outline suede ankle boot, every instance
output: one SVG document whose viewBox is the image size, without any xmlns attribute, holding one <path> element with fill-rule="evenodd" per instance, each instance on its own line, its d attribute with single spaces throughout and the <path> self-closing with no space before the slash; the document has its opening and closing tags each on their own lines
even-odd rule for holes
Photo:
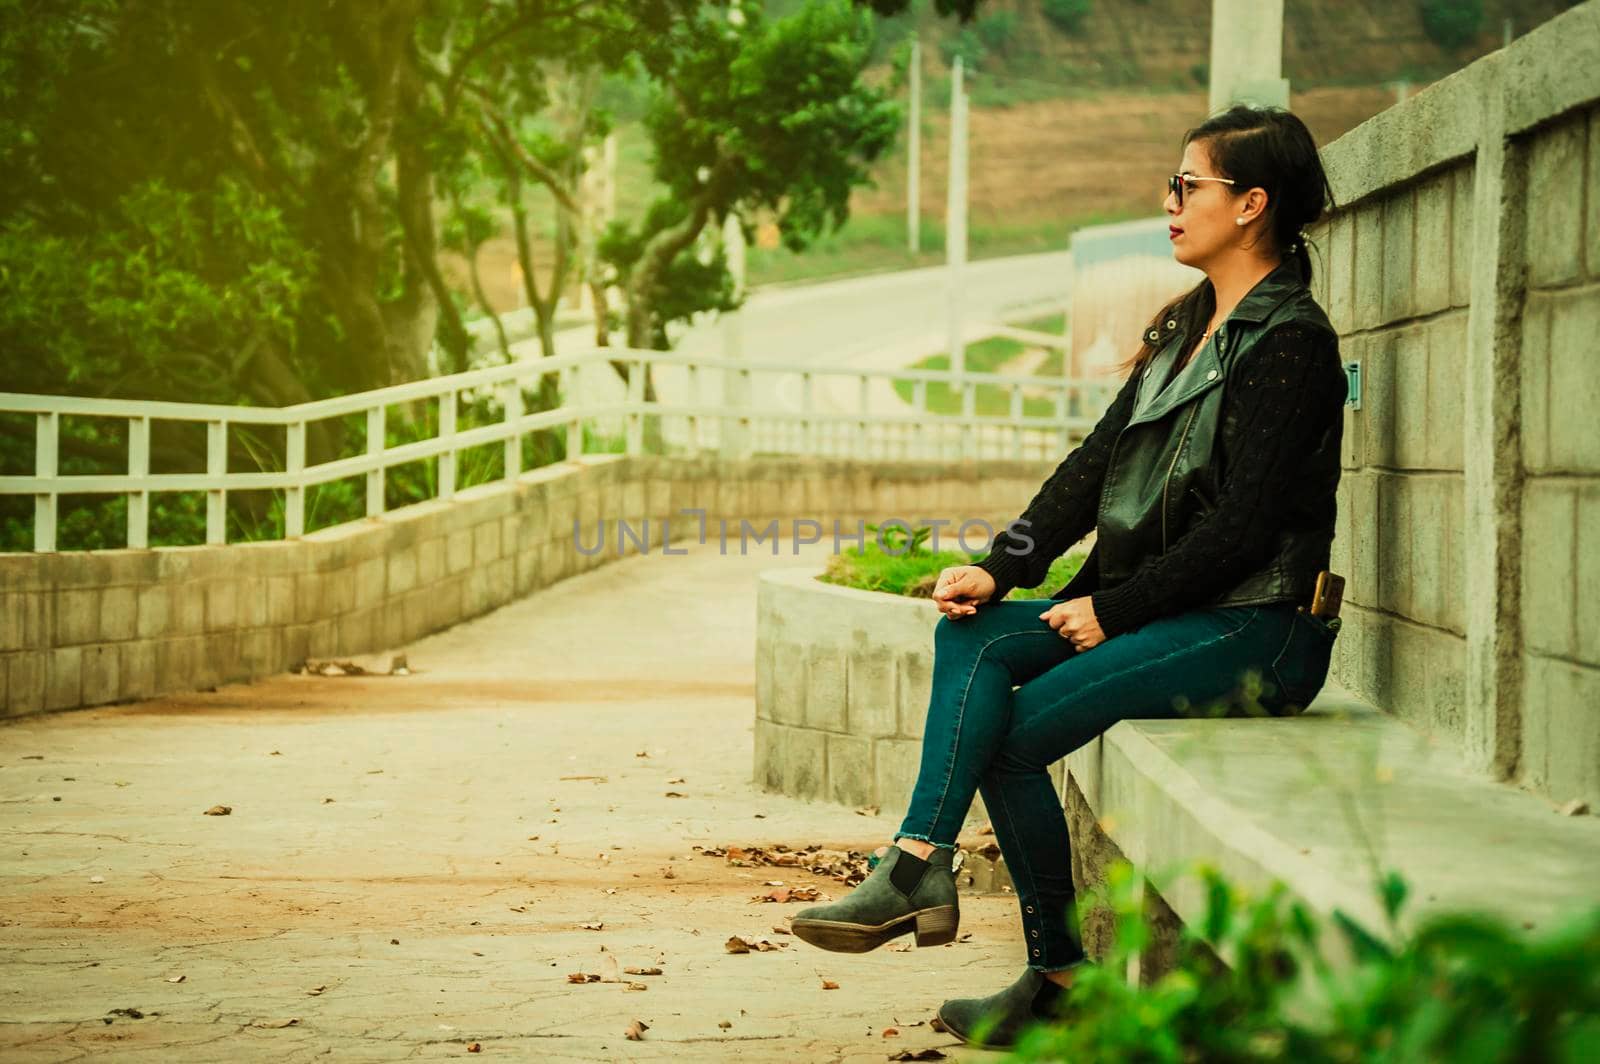
<svg viewBox="0 0 1600 1064">
<path fill-rule="evenodd" d="M 953 999 L 942 1003 L 936 1015 L 948 1031 L 963 1042 L 983 1047 L 1008 1048 L 1015 1046 L 1026 1028 L 1035 1023 L 1046 1022 L 1055 1017 L 1067 990 L 1044 977 L 1042 973 L 1030 968 L 1011 986 L 984 998 Z"/>
<path fill-rule="evenodd" d="M 925 861 L 893 845 L 865 880 L 839 901 L 800 910 L 790 924 L 795 935 L 814 946 L 836 952 L 867 952 L 907 932 L 914 932 L 917 946 L 941 945 L 955 940 L 959 919 L 957 892 L 951 865 L 954 850 L 938 846 Z"/>
</svg>

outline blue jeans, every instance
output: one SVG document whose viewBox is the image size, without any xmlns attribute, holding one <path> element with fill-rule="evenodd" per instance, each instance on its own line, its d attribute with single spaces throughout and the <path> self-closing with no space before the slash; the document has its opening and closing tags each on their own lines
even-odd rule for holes
<svg viewBox="0 0 1600 1064">
<path fill-rule="evenodd" d="M 1298 611 L 1293 603 L 1198 609 L 1154 620 L 1081 653 L 1038 616 L 1055 603 L 1048 599 L 990 602 L 962 619 L 941 618 L 936 627 L 932 687 L 917 784 L 897 835 L 952 848 L 976 792 L 981 792 L 1017 893 L 1031 969 L 1053 972 L 1085 959 L 1076 925 L 1068 827 L 1048 766 L 1122 720 L 1242 713 L 1248 671 L 1260 674 L 1258 705 L 1275 716 L 1294 713 L 1312 700 L 1324 684 L 1338 626 Z"/>
</svg>

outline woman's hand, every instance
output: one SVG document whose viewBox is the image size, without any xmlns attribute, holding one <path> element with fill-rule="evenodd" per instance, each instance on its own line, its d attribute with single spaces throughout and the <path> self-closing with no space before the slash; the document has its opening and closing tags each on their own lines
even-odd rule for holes
<svg viewBox="0 0 1600 1064">
<path fill-rule="evenodd" d="M 1107 639 L 1094 613 L 1091 599 L 1086 596 L 1061 602 L 1051 607 L 1039 616 L 1064 638 L 1069 639 L 1077 651 L 1082 652 L 1103 643 Z"/>
<path fill-rule="evenodd" d="M 997 588 L 993 577 L 985 570 L 975 565 L 961 565 L 945 568 L 938 576 L 932 595 L 935 604 L 946 617 L 957 619 L 975 613 L 977 607 L 990 599 Z"/>
</svg>

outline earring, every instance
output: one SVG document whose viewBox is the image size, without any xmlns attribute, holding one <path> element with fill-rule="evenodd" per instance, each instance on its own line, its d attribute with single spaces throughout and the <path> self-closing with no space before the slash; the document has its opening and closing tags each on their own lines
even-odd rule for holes
<svg viewBox="0 0 1600 1064">
<path fill-rule="evenodd" d="M 1246 219 L 1242 217 L 1236 219 L 1236 224 L 1242 226 L 1246 224 Z"/>
</svg>

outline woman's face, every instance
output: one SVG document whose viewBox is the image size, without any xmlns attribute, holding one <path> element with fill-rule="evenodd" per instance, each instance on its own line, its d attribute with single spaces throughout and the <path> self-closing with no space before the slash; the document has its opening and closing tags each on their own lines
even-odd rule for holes
<svg viewBox="0 0 1600 1064">
<path fill-rule="evenodd" d="M 1236 206 L 1240 201 L 1234 186 L 1218 181 L 1205 180 L 1186 185 L 1181 208 L 1173 192 L 1168 191 L 1162 207 L 1169 216 L 1169 234 L 1175 259 L 1183 264 L 1202 269 L 1220 254 L 1237 245 L 1245 228 L 1235 225 Z M 1191 141 L 1185 148 L 1179 170 L 1186 177 L 1209 178 L 1226 176 L 1215 171 L 1203 141 Z"/>
</svg>

